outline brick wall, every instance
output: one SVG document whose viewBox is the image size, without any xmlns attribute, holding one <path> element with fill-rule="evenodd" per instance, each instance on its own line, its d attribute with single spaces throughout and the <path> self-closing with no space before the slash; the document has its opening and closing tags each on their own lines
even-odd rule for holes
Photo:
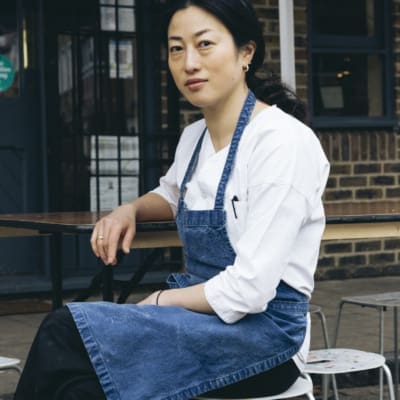
<svg viewBox="0 0 400 400">
<path fill-rule="evenodd" d="M 364 130 L 344 130 L 328 130 L 317 132 L 327 156 L 331 163 L 331 172 L 324 198 L 325 203 L 349 201 L 358 202 L 367 202 L 371 200 L 391 200 L 400 198 L 400 138 L 397 132 L 393 130 L 378 129 Z M 389 238 L 385 240 L 359 241 L 331 241 L 322 243 L 319 263 L 317 273 L 317 279 L 340 279 L 354 277 L 389 275 L 400 275 L 400 240 L 393 238 Z M 398 117 L 400 115 L 400 0 L 393 0 L 393 41 L 395 81 L 395 108 Z"/>
<path fill-rule="evenodd" d="M 400 161 L 399 157 L 400 139 L 396 132 L 381 130 L 359 131 L 341 131 L 317 132 L 331 165 L 331 172 L 324 198 L 325 203 L 350 201 L 355 202 L 367 202 L 371 200 L 387 200 L 400 198 Z M 385 240 L 361 241 L 326 241 L 322 243 L 319 264 L 317 272 L 317 279 L 340 279 L 354 277 L 389 275 L 400 274 L 400 240 L 389 238 Z"/>
<path fill-rule="evenodd" d="M 394 58 L 395 66 L 394 64 L 395 78 L 395 88 L 396 104 L 396 108 L 397 116 L 400 116 L 400 0 L 393 0 L 393 27 L 394 39 L 393 44 L 394 54 Z"/>
<path fill-rule="evenodd" d="M 342 202 L 346 201 L 363 202 L 371 200 L 400 199 L 400 138 L 396 132 L 384 129 L 364 130 L 333 130 L 325 129 L 324 131 L 316 132 L 331 164 L 331 173 L 324 198 L 325 202 Z M 361 241 L 327 241 L 322 243 L 316 279 L 341 279 L 345 278 L 400 274 L 400 240 L 389 238 L 385 240 Z M 280 68 L 278 0 L 252 0 L 264 29 L 266 42 L 266 67 L 279 75 Z M 307 101 L 307 84 L 308 80 L 307 61 L 307 0 L 294 0 L 295 26 L 296 76 L 297 93 L 302 100 Z M 395 83 L 395 104 L 397 115 L 400 116 L 400 0 L 393 0 L 393 40 Z M 200 117 L 199 111 L 191 109 L 182 101 L 182 126 Z"/>
</svg>

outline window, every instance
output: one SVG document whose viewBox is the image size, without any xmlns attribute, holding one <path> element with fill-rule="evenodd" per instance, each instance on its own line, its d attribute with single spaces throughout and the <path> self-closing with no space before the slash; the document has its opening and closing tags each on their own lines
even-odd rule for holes
<svg viewBox="0 0 400 400">
<path fill-rule="evenodd" d="M 390 53 L 389 4 L 389 0 L 309 0 L 310 20 L 309 26 L 310 78 L 309 85 L 310 109 L 314 127 L 349 126 L 384 126 L 393 124 L 393 104 L 391 84 Z"/>
<path fill-rule="evenodd" d="M 58 81 L 58 110 L 60 126 L 57 130 L 61 145 L 62 175 L 61 204 L 57 204 L 59 209 L 73 210 L 75 209 L 108 210 L 139 196 L 139 132 L 138 109 L 138 82 L 136 46 L 135 11 L 135 0 L 93 0 L 89 3 L 75 0 L 64 4 L 62 11 L 55 5 L 51 11 L 57 20 L 55 28 L 57 37 Z M 72 17 L 79 14 L 79 20 Z"/>
<path fill-rule="evenodd" d="M 46 79 L 49 102 L 47 108 L 48 120 L 50 165 L 50 204 L 52 209 L 63 210 L 108 210 L 132 199 L 156 186 L 164 163 L 164 142 L 169 139 L 161 122 L 161 79 L 160 22 L 161 8 L 159 0 L 70 0 L 66 2 L 45 1 L 46 20 L 50 23 L 47 31 L 49 60 L 53 57 L 58 64 L 49 63 L 48 68 L 56 79 Z"/>
</svg>

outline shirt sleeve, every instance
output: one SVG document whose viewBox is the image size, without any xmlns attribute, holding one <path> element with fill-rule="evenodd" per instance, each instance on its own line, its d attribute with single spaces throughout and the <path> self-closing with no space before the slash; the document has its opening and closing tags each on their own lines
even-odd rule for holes
<svg viewBox="0 0 400 400">
<path fill-rule="evenodd" d="M 177 181 L 177 173 L 176 162 L 175 160 L 165 175 L 161 178 L 159 182 L 159 186 L 151 191 L 157 194 L 164 198 L 169 204 L 175 218 L 176 215 L 179 197 L 179 189 Z"/>
<path fill-rule="evenodd" d="M 207 300 L 218 316 L 226 323 L 234 323 L 249 313 L 255 313 L 264 311 L 269 301 L 275 297 L 276 290 L 288 260 L 290 249 L 295 242 L 299 231 L 307 214 L 308 204 L 305 197 L 288 184 L 266 184 L 252 189 L 249 194 L 249 212 L 245 231 L 237 243 L 237 254 L 235 263 L 205 283 L 205 293 Z"/>
</svg>

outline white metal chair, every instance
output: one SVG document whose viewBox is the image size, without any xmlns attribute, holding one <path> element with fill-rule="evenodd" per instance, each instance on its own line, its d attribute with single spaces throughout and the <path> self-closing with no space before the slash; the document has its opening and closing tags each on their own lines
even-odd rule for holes
<svg viewBox="0 0 400 400">
<path fill-rule="evenodd" d="M 392 376 L 390 370 L 386 364 L 386 360 L 385 357 L 379 354 L 352 349 L 340 348 L 333 348 L 329 349 L 316 350 L 310 351 L 305 369 L 306 374 L 317 374 L 322 375 L 323 380 L 327 379 L 330 375 L 335 375 L 345 373 L 350 373 L 378 368 L 384 372 L 386 376 L 390 400 L 395 400 Z"/>
<path fill-rule="evenodd" d="M 293 398 L 304 395 L 310 400 L 315 400 L 313 393 L 313 384 L 311 378 L 307 374 L 303 374 L 305 375 L 300 376 L 296 381 L 289 389 L 282 393 L 276 395 L 263 397 L 240 399 L 235 400 L 269 400 L 286 399 Z M 223 399 L 214 398 L 198 397 L 197 400 L 221 400 Z"/>
<path fill-rule="evenodd" d="M 389 308 L 393 309 L 394 346 L 394 384 L 396 396 L 398 395 L 399 375 L 399 357 L 398 334 L 398 308 L 400 308 L 400 291 L 396 292 L 388 292 L 373 294 L 354 296 L 347 296 L 342 298 L 338 306 L 334 338 L 334 347 L 336 347 L 339 332 L 339 328 L 343 306 L 346 304 L 370 308 L 375 308 L 379 313 L 379 353 L 383 355 L 384 353 L 384 317 L 385 311 Z M 380 383 L 380 400 L 383 400 L 383 375 L 381 370 L 379 379 Z"/>
</svg>

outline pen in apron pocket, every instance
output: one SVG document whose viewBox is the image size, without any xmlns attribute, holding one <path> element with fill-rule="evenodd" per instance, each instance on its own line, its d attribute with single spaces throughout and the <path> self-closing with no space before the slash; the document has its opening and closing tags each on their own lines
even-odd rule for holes
<svg viewBox="0 0 400 400">
<path fill-rule="evenodd" d="M 234 196 L 233 197 L 231 201 L 234 215 L 235 219 L 237 219 L 237 215 L 235 206 L 235 202 L 239 201 L 238 197 L 236 195 Z"/>
</svg>

